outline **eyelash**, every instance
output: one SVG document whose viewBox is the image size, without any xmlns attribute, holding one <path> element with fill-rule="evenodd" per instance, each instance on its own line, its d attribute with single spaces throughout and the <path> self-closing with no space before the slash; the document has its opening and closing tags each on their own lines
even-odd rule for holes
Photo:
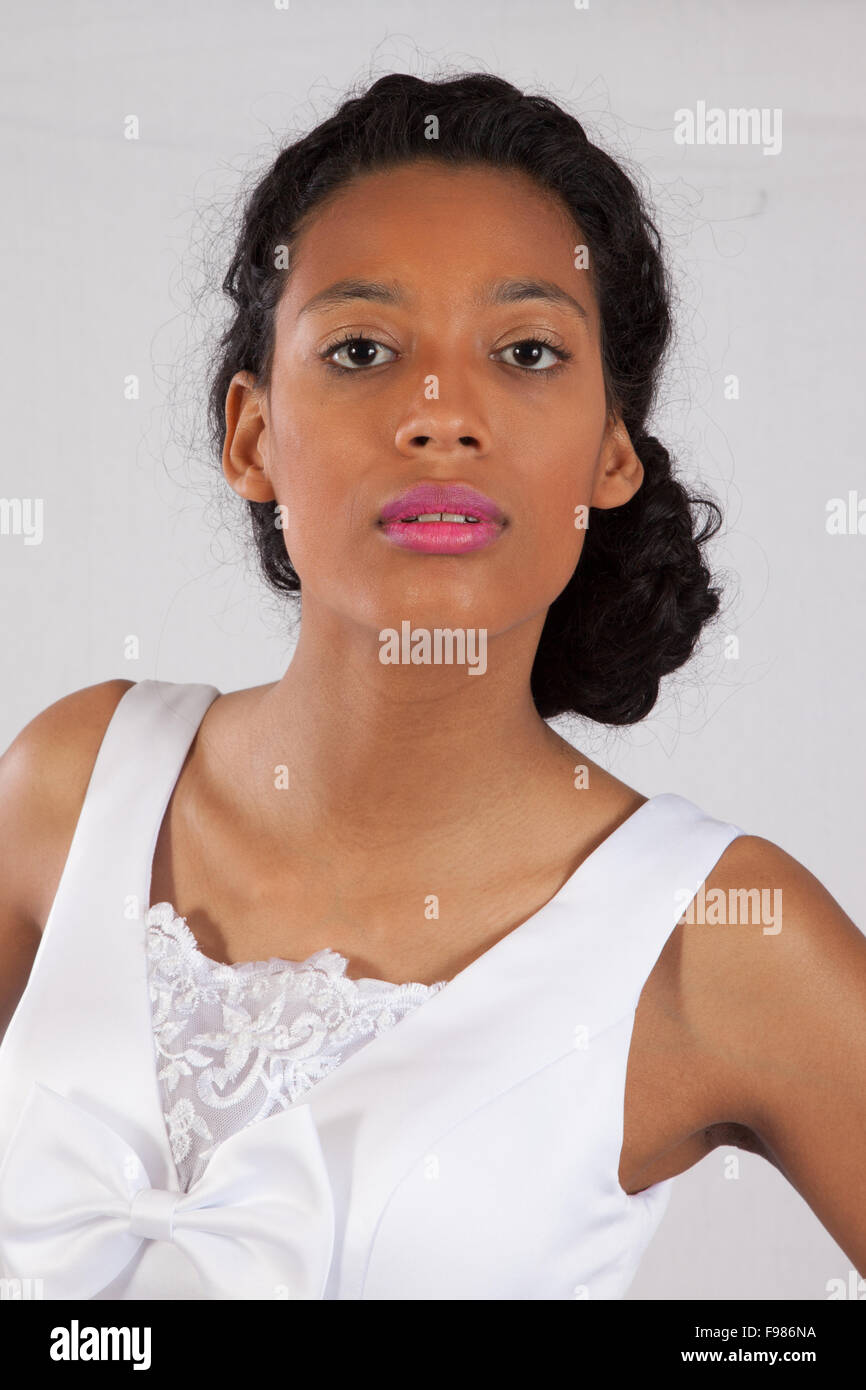
<svg viewBox="0 0 866 1390">
<path fill-rule="evenodd" d="M 559 372 L 564 363 L 572 359 L 573 355 L 570 351 L 556 344 L 543 334 L 537 333 L 529 337 L 515 340 L 498 351 L 503 352 L 516 346 L 540 344 L 550 350 L 560 359 L 555 366 L 544 368 L 529 367 L 516 363 L 506 363 L 525 373 L 537 376 L 550 376 Z M 348 368 L 327 360 L 338 351 L 355 343 L 372 343 L 376 346 L 388 346 L 365 334 L 350 334 L 326 346 L 320 353 L 320 357 L 326 367 L 341 374 L 362 373 L 367 369 L 361 366 Z"/>
</svg>

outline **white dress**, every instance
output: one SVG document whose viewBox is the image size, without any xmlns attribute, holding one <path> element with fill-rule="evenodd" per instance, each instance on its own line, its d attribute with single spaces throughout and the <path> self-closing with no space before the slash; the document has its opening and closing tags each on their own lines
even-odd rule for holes
<svg viewBox="0 0 866 1390">
<path fill-rule="evenodd" d="M 671 792 L 650 797 L 591 853 L 549 901 L 447 982 L 429 986 L 346 980 L 344 958 L 327 948 L 300 962 L 273 960 L 224 967 L 207 959 L 169 903 L 149 907 L 153 857 L 160 826 L 192 740 L 217 688 L 144 679 L 124 693 L 106 731 L 28 983 L 0 1047 L 0 1274 L 50 1299 L 614 1299 L 622 1297 L 667 1206 L 673 1179 L 628 1195 L 618 1181 L 629 1048 L 640 992 L 684 908 L 740 829 Z"/>
<path fill-rule="evenodd" d="M 201 1176 L 214 1149 L 237 1130 L 287 1108 L 359 1047 L 391 1026 L 447 982 L 398 984 L 367 978 L 355 981 L 346 977 L 347 958 L 328 947 L 313 953 L 303 963 L 279 959 L 227 965 L 204 956 L 187 924 L 168 902 L 154 905 L 146 914 L 149 988 L 163 1112 L 183 1191 Z"/>
</svg>

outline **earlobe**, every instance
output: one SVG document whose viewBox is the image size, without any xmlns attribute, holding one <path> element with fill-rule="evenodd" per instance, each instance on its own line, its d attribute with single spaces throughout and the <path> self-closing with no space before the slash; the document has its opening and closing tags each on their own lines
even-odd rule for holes
<svg viewBox="0 0 866 1390">
<path fill-rule="evenodd" d="M 238 495 L 250 501 L 274 501 L 275 493 L 267 473 L 267 405 L 262 392 L 256 387 L 252 373 L 243 371 L 235 374 L 226 395 L 225 412 L 226 431 L 222 457 L 223 472 L 229 484 Z"/>
<path fill-rule="evenodd" d="M 609 416 L 590 505 L 602 509 L 620 506 L 630 500 L 640 487 L 644 476 L 644 468 L 635 450 L 626 427 L 618 416 Z"/>
</svg>

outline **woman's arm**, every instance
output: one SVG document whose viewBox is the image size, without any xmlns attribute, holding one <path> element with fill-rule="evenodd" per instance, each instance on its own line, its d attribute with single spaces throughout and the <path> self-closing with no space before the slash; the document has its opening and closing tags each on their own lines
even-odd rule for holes
<svg viewBox="0 0 866 1390">
<path fill-rule="evenodd" d="M 133 682 L 117 679 L 88 687 L 62 698 L 37 715 L 22 729 L 0 759 L 0 1038 L 4 1034 L 27 983 L 45 923 L 58 886 L 102 737 L 119 699 Z"/>
<path fill-rule="evenodd" d="M 759 1137 L 770 1159 L 789 1180 L 862 1275 L 866 1275 L 866 938 L 814 875 L 778 846 L 759 837 L 743 836 L 733 842 L 712 879 L 722 893 L 705 905 L 705 920 L 684 924 L 680 1006 L 690 1035 L 702 1058 L 710 1058 L 723 1111 L 718 1120 L 744 1124 Z"/>
</svg>

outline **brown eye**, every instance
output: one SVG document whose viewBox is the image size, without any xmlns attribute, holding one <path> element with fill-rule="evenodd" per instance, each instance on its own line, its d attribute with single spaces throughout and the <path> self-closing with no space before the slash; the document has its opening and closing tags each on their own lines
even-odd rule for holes
<svg viewBox="0 0 866 1390">
<path fill-rule="evenodd" d="M 356 370 L 373 365 L 380 365 L 374 360 L 377 351 L 381 349 L 386 352 L 393 351 L 373 339 L 360 335 L 351 335 L 324 349 L 322 356 L 326 363 L 340 370 Z M 345 353 L 344 360 L 335 362 L 331 360 L 339 353 Z"/>
<path fill-rule="evenodd" d="M 525 360 L 512 361 L 510 364 L 538 374 L 554 369 L 562 361 L 570 357 L 570 353 L 542 339 L 530 338 L 513 343 L 500 351 L 504 353 L 519 352 Z M 544 353 L 554 356 L 554 362 L 544 361 Z"/>
</svg>

